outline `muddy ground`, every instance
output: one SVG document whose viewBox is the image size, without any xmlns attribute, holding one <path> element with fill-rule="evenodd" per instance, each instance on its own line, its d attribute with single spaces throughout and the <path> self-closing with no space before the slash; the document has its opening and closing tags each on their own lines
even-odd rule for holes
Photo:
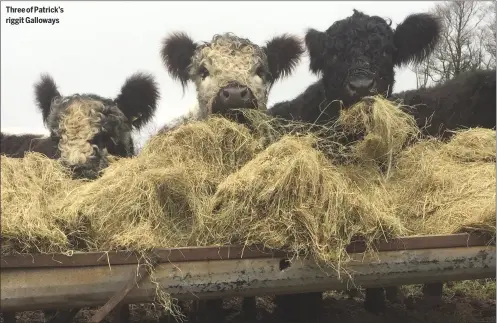
<svg viewBox="0 0 497 323">
<path fill-rule="evenodd" d="M 323 316 L 320 322 L 327 323 L 453 323 L 477 323 L 496 322 L 495 287 L 495 280 L 481 280 L 445 284 L 443 300 L 441 304 L 423 301 L 421 297 L 421 286 L 404 286 L 403 291 L 406 297 L 403 304 L 388 304 L 386 312 L 382 315 L 374 315 L 365 311 L 363 307 L 363 297 L 362 293 L 351 299 L 343 293 L 331 292 L 325 294 Z M 158 323 L 175 322 L 163 315 L 160 309 L 150 304 L 131 305 L 131 323 Z M 271 297 L 262 297 L 257 299 L 258 322 L 279 322 L 274 314 L 274 305 Z M 226 314 L 226 323 L 246 323 L 241 317 L 240 313 L 241 301 L 240 297 L 223 301 Z M 17 323 L 44 323 L 42 311 L 31 312 L 17 313 Z M 78 314 L 75 319 L 74 323 L 86 323 L 95 310 L 86 309 Z M 103 322 L 113 322 L 112 319 L 107 319 Z"/>
</svg>

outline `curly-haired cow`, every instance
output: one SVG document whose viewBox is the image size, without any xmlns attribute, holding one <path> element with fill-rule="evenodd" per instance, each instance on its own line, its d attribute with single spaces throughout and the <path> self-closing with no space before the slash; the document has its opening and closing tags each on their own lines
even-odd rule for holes
<svg viewBox="0 0 497 323">
<path fill-rule="evenodd" d="M 212 114 L 218 114 L 240 121 L 241 116 L 232 110 L 247 108 L 266 110 L 269 92 L 275 82 L 291 74 L 304 51 L 303 44 L 296 37 L 286 34 L 271 39 L 263 46 L 259 46 L 247 39 L 241 38 L 231 33 L 226 33 L 214 36 L 210 42 L 196 43 L 182 31 L 170 35 L 164 40 L 161 55 L 169 73 L 173 78 L 179 80 L 184 88 L 189 81 L 194 82 L 197 93 L 197 105 L 186 116 L 174 121 L 171 125 L 165 126 L 168 129 L 188 119 L 203 119 Z"/>
<path fill-rule="evenodd" d="M 409 106 L 408 112 L 416 118 L 419 128 L 424 127 L 424 132 L 429 135 L 448 138 L 454 133 L 449 130 L 473 127 L 494 128 L 496 124 L 496 69 L 491 70 L 478 70 L 465 72 L 442 84 L 431 87 L 401 92 L 391 95 L 395 99 L 400 99 L 405 105 Z"/>
<path fill-rule="evenodd" d="M 395 79 L 395 73 L 394 68 L 411 62 L 421 62 L 429 55 L 438 41 L 441 27 L 439 20 L 430 14 L 422 13 L 409 15 L 394 31 L 389 21 L 377 16 L 370 16 L 355 10 L 352 16 L 335 22 L 324 32 L 310 29 L 306 32 L 305 43 L 309 53 L 310 71 L 322 77 L 293 100 L 278 103 L 269 109 L 269 113 L 280 117 L 318 123 L 325 123 L 335 120 L 339 115 L 342 104 L 345 108 L 359 101 L 362 97 L 377 94 L 382 94 L 387 97 L 391 95 Z"/>
<path fill-rule="evenodd" d="M 347 108 L 366 96 L 381 94 L 388 98 L 391 94 L 395 80 L 394 68 L 411 62 L 418 63 L 422 61 L 432 52 L 440 37 L 441 25 L 439 19 L 429 14 L 424 13 L 412 14 L 393 30 L 391 23 L 378 16 L 370 16 L 355 10 L 350 17 L 334 22 L 324 33 L 311 28 L 306 32 L 305 43 L 309 53 L 311 72 L 321 76 L 319 80 L 310 86 L 302 93 L 292 100 L 278 103 L 268 110 L 268 114 L 286 119 L 302 121 L 319 124 L 324 124 L 335 121 L 338 117 L 342 108 Z M 305 294 L 279 297 L 277 302 L 283 313 L 287 313 L 289 319 L 297 317 L 305 309 L 311 309 L 306 315 L 319 312 L 310 305 L 321 301 L 321 293 Z M 374 311 L 377 306 L 375 299 L 379 289 L 367 289 L 366 308 Z"/>
<path fill-rule="evenodd" d="M 101 170 L 108 166 L 110 155 L 125 157 L 134 155 L 134 145 L 131 135 L 132 129 L 139 129 L 153 117 L 159 97 L 158 87 L 151 75 L 140 73 L 136 73 L 126 79 L 119 95 L 114 99 L 106 98 L 93 94 L 75 94 L 68 96 L 61 95 L 54 80 L 47 74 L 42 75 L 41 80 L 35 84 L 35 91 L 36 103 L 42 114 L 43 121 L 51 134 L 47 137 L 29 134 L 21 135 L 1 134 L 1 154 L 16 158 L 22 158 L 29 151 L 41 153 L 52 159 L 60 159 L 62 163 L 72 171 L 75 177 L 92 179 L 96 178 Z"/>
<path fill-rule="evenodd" d="M 243 116 L 236 109 L 257 109 L 266 110 L 269 92 L 276 81 L 290 75 L 299 61 L 304 49 L 302 42 L 292 35 L 286 34 L 272 38 L 263 46 L 256 45 L 248 39 L 241 38 L 231 33 L 226 33 L 214 36 L 210 42 L 196 43 L 182 31 L 170 35 L 164 40 L 161 55 L 169 74 L 175 79 L 179 80 L 184 88 L 189 81 L 194 82 L 197 93 L 197 105 L 184 117 L 180 118 L 165 126 L 160 132 L 167 131 L 190 119 L 205 119 L 210 115 L 215 114 L 227 117 L 238 122 L 244 122 Z M 212 300 L 201 304 L 207 311 L 202 319 L 217 322 L 222 319 L 222 300 Z M 255 298 L 245 298 L 243 306 L 245 315 L 253 318 L 255 314 Z"/>
</svg>

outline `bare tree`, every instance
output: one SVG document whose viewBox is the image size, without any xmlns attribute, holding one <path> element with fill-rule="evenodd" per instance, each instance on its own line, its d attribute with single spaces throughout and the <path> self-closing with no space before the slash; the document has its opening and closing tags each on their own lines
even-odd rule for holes
<svg viewBox="0 0 497 323">
<path fill-rule="evenodd" d="M 442 83 L 466 71 L 477 69 L 495 68 L 496 63 L 495 46 L 496 29 L 495 2 L 473 1 L 446 1 L 436 4 L 432 12 L 440 18 L 442 25 L 441 39 L 434 51 L 426 61 L 412 68 L 417 77 L 417 88 L 425 87 L 429 84 L 436 83 Z"/>
</svg>

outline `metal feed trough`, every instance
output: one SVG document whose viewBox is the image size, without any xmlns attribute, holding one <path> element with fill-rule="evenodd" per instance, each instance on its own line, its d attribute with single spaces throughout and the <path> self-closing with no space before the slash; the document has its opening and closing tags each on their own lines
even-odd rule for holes
<svg viewBox="0 0 497 323">
<path fill-rule="evenodd" d="M 351 276 L 338 277 L 332 269 L 320 268 L 311 260 L 294 261 L 288 266 L 285 253 L 249 247 L 232 246 L 165 249 L 155 249 L 150 255 L 155 272 L 155 277 L 161 287 L 175 298 L 184 300 L 193 299 L 226 298 L 234 296 L 256 296 L 347 289 L 357 287 L 376 287 L 415 284 L 427 284 L 458 280 L 469 280 L 495 277 L 496 271 L 495 245 L 487 245 L 487 239 L 470 234 L 456 234 L 440 236 L 424 236 L 400 238 L 376 246 L 378 251 L 376 255 L 365 254 L 365 245 L 361 242 L 354 242 L 346 248 L 353 260 L 346 266 Z M 75 253 L 71 256 L 59 254 L 47 255 L 42 254 L 5 256 L 1 258 L 1 311 L 7 313 L 44 309 L 69 309 L 98 306 L 102 306 L 90 321 L 99 322 L 118 305 L 149 302 L 154 300 L 156 287 L 147 277 L 146 266 L 139 266 L 139 256 L 132 252 L 92 252 L 88 253 Z"/>
</svg>

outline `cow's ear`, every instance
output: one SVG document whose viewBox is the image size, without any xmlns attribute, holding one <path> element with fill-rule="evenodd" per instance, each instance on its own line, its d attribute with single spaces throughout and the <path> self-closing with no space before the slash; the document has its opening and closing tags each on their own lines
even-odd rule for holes
<svg viewBox="0 0 497 323">
<path fill-rule="evenodd" d="M 311 73 L 317 74 L 321 72 L 324 68 L 324 64 L 326 57 L 326 49 L 325 44 L 327 36 L 324 32 L 321 32 L 311 28 L 306 32 L 305 39 L 305 43 L 309 53 L 309 57 L 310 61 L 309 66 Z"/>
<path fill-rule="evenodd" d="M 139 129 L 149 121 L 154 116 L 160 96 L 157 83 L 155 81 L 153 75 L 142 73 L 135 73 L 127 79 L 121 89 L 120 94 L 116 97 L 115 101 L 118 107 L 131 122 L 135 129 Z"/>
<path fill-rule="evenodd" d="M 46 124 L 49 115 L 51 110 L 51 104 L 54 98 L 61 96 L 58 90 L 57 86 L 55 82 L 51 76 L 47 74 L 41 74 L 41 80 L 34 85 L 35 91 L 35 102 L 40 111 L 41 111 L 44 124 Z"/>
<path fill-rule="evenodd" d="M 161 58 L 169 73 L 173 79 L 177 79 L 181 82 L 183 89 L 185 87 L 189 79 L 190 81 L 189 69 L 193 56 L 198 45 L 184 32 L 175 32 L 164 39 L 161 51 Z"/>
<path fill-rule="evenodd" d="M 416 63 L 420 63 L 429 56 L 438 43 L 442 27 L 441 22 L 439 18 L 429 14 L 423 13 L 408 16 L 400 25 L 398 25 L 394 33 L 394 43 L 396 50 L 394 60 L 395 65 L 399 66 L 403 64 Z"/>
<path fill-rule="evenodd" d="M 287 34 L 275 37 L 267 42 L 263 49 L 267 57 L 270 75 L 270 84 L 274 83 L 278 79 L 291 75 L 294 69 L 300 60 L 301 56 L 304 52 L 302 41 L 295 36 Z"/>
</svg>

